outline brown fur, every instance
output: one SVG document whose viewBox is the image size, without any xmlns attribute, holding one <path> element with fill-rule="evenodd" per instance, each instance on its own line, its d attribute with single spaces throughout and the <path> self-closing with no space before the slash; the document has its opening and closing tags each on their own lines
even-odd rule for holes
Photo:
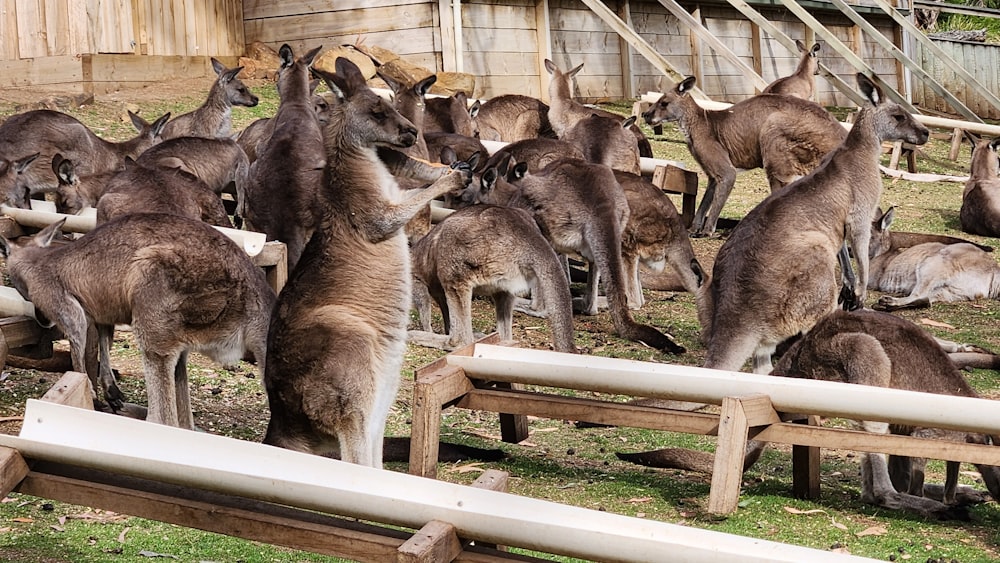
<svg viewBox="0 0 1000 563">
<path fill-rule="evenodd" d="M 266 233 L 269 240 L 280 240 L 286 244 L 289 273 L 294 270 L 310 237 L 320 220 L 319 201 L 326 156 L 323 146 L 323 135 L 312 104 L 312 90 L 309 80 L 309 67 L 320 48 L 313 49 L 296 60 L 290 47 L 284 44 L 279 52 L 282 62 L 278 72 L 278 89 L 282 101 L 273 120 L 273 133 L 259 150 L 258 157 L 250 166 L 245 192 L 238 196 L 237 213 L 245 220 L 247 229 Z"/>
<path fill-rule="evenodd" d="M 991 140 L 984 139 L 977 142 L 972 155 L 970 177 L 964 188 L 960 213 L 961 228 L 965 232 L 985 236 L 1000 237 L 1000 165 L 996 148 L 1000 145 L 1000 138 Z"/>
<path fill-rule="evenodd" d="M 506 94 L 491 98 L 482 104 L 476 117 L 476 122 L 481 139 L 511 143 L 523 140 L 541 137 L 556 138 L 548 117 L 549 106 L 537 98 L 515 94 Z"/>
<path fill-rule="evenodd" d="M 8 205 L 28 208 L 28 192 L 34 193 L 58 190 L 59 183 L 52 167 L 52 159 L 57 153 L 74 162 L 80 175 L 87 176 L 122 169 L 127 158 L 135 159 L 142 152 L 160 141 L 163 128 L 171 114 L 166 114 L 150 124 L 134 113 L 128 112 L 133 124 L 139 133 L 131 139 L 117 143 L 107 141 L 97 136 L 84 124 L 68 114 L 50 110 L 35 110 L 11 116 L 0 125 L 0 165 L 0 193 Z M 38 155 L 25 165 L 23 158 Z"/>
<path fill-rule="evenodd" d="M 449 164 L 442 156 L 442 151 L 448 146 L 455 154 L 455 159 L 462 161 L 467 161 L 476 153 L 485 156 L 488 152 L 479 139 L 458 134 L 450 133 L 425 133 L 424 137 L 427 144 L 429 159 L 433 162 L 438 162 Z"/>
<path fill-rule="evenodd" d="M 138 165 L 150 168 L 176 169 L 192 174 L 204 183 L 217 194 L 226 193 L 236 196 L 237 187 L 245 183 L 249 165 L 249 161 L 245 153 L 234 140 L 227 138 L 179 137 L 162 142 L 143 152 L 136 161 Z"/>
<path fill-rule="evenodd" d="M 264 443 L 317 454 L 338 446 L 344 461 L 381 467 L 385 421 L 399 385 L 412 290 L 407 241 L 401 229 L 429 200 L 462 187 L 463 175 L 404 160 L 393 164 L 397 171 L 407 168 L 443 176 L 428 189 L 401 192 L 385 163 L 376 155 L 376 144 L 404 148 L 416 142 L 417 128 L 367 87 L 359 69 L 346 58 L 336 60 L 336 75 L 320 74 L 337 97 L 324 133 L 326 160 L 320 203 L 322 218 L 275 306 L 268 342 L 268 358 L 264 376 L 271 416 Z"/>
<path fill-rule="evenodd" d="M 536 172 L 541 170 L 551 163 L 564 158 L 586 160 L 586 157 L 578 147 L 564 140 L 547 138 L 537 138 L 519 141 L 508 144 L 503 148 L 503 152 L 509 154 L 515 163 L 525 163 L 529 172 Z"/>
<path fill-rule="evenodd" d="M 720 213 L 734 186 L 737 169 L 746 170 L 763 167 L 767 175 L 772 192 L 815 169 L 823 158 L 846 138 L 847 132 L 831 114 L 815 103 L 788 96 L 762 94 L 737 103 L 725 110 L 706 110 L 701 108 L 689 94 L 695 83 L 695 77 L 688 77 L 666 92 L 643 116 L 647 124 L 656 125 L 666 121 L 675 121 L 684 133 L 691 153 L 708 177 L 708 184 L 692 222 L 691 231 L 698 236 L 711 235 L 715 230 Z"/>
<path fill-rule="evenodd" d="M 189 428 L 193 425 L 187 386 L 186 358 L 189 351 L 201 352 L 225 365 L 237 363 L 248 349 L 262 368 L 265 362 L 267 326 L 275 296 L 263 274 L 237 245 L 213 228 L 200 222 L 165 214 L 135 214 L 102 225 L 71 244 L 51 245 L 63 222 L 51 225 L 34 237 L 2 242 L 7 255 L 6 270 L 17 290 L 58 326 L 70 343 L 74 370 L 88 372 L 95 388 L 114 404 L 120 404 L 122 396 L 114 383 L 109 354 L 111 335 L 115 324 L 130 324 L 142 354 L 149 408 L 149 421 Z M 89 323 L 97 324 L 101 359 L 100 373 L 88 370 L 84 357 Z"/>
<path fill-rule="evenodd" d="M 641 175 L 639 148 L 635 137 L 628 129 L 635 121 L 634 116 L 627 119 L 605 117 L 594 114 L 579 121 L 563 134 L 560 139 L 578 147 L 589 162 L 606 165 L 613 169 Z"/>
<path fill-rule="evenodd" d="M 163 131 L 163 139 L 168 139 L 185 136 L 214 138 L 221 137 L 230 137 L 232 133 L 232 120 L 231 115 L 233 106 L 255 107 L 259 98 L 251 92 L 237 76 L 244 67 L 229 69 L 213 57 L 210 62 L 217 76 L 203 104 L 194 110 L 179 116 L 168 122 Z"/>
<path fill-rule="evenodd" d="M 763 93 L 778 94 L 792 96 L 808 100 L 812 99 L 815 88 L 815 76 L 818 70 L 818 64 L 817 55 L 821 47 L 817 42 L 807 49 L 804 43 L 797 39 L 795 43 L 798 51 L 802 54 L 794 74 L 777 79 L 764 88 Z"/>
<path fill-rule="evenodd" d="M 698 309 L 707 351 L 705 367 L 737 371 L 751 355 L 755 373 L 771 372 L 771 355 L 780 342 L 808 329 L 837 306 L 837 256 L 846 241 L 856 258 L 858 282 L 851 292 L 855 302 L 863 304 L 867 295 L 870 230 L 883 188 L 878 164 L 883 140 L 900 140 L 923 145 L 930 132 L 897 104 L 886 99 L 872 81 L 859 73 L 858 84 L 869 103 L 862 108 L 847 138 L 809 175 L 771 194 L 741 220 L 717 253 L 711 283 L 703 286 Z"/>
<path fill-rule="evenodd" d="M 539 295 L 545 304 L 555 351 L 574 352 L 572 306 L 568 281 L 559 259 L 540 231 L 529 213 L 521 209 L 488 205 L 476 205 L 456 211 L 436 226 L 411 249 L 416 292 L 429 292 L 441 309 L 445 324 L 445 335 L 431 334 L 429 302 L 426 298 L 414 300 L 425 305 L 419 311 L 422 331 L 409 331 L 409 341 L 422 345 L 451 349 L 474 342 L 471 307 L 473 295 L 491 296 L 495 305 L 497 330 L 502 340 L 513 340 L 512 324 L 515 296 L 528 292 Z"/>
<path fill-rule="evenodd" d="M 105 185 L 105 189 L 96 206 L 98 224 L 129 214 L 140 213 L 166 213 L 185 217 L 222 227 L 233 227 L 221 198 L 203 182 L 193 175 L 178 169 L 154 169 L 133 165 L 111 177 Z"/>
<path fill-rule="evenodd" d="M 585 106 L 572 98 L 571 79 L 582 70 L 583 64 L 563 73 L 551 60 L 545 59 L 544 64 L 546 69 L 552 77 L 549 86 L 550 103 L 548 113 L 549 122 L 557 136 L 561 138 L 579 121 L 595 114 L 621 121 L 622 117 L 611 112 Z M 638 126 L 632 124 L 627 128 L 635 136 L 640 156 L 649 158 L 653 157 L 651 145 Z"/>
<path fill-rule="evenodd" d="M 468 95 L 461 91 L 447 97 L 432 97 L 426 99 L 425 113 L 422 132 L 427 133 L 434 132 L 460 134 L 469 137 L 478 138 L 479 134 L 476 119 L 481 106 L 479 101 L 474 102 L 470 107 L 468 103 Z"/>
</svg>

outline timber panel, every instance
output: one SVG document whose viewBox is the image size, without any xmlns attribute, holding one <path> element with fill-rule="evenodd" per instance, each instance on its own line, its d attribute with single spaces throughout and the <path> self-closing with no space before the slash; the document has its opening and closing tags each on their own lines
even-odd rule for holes
<svg viewBox="0 0 1000 563">
<path fill-rule="evenodd" d="M 993 44 L 986 44 L 956 41 L 933 40 L 935 45 L 940 48 L 950 57 L 961 64 L 987 89 L 993 92 L 1000 92 L 1000 72 L 997 67 L 997 60 L 1000 55 L 1000 46 Z M 912 57 L 928 74 L 941 84 L 980 117 L 991 119 L 1000 119 L 1000 112 L 968 87 L 962 79 L 943 62 L 918 43 Z M 913 102 L 922 107 L 937 111 L 955 113 L 949 104 L 932 90 L 915 79 L 914 83 Z"/>
</svg>

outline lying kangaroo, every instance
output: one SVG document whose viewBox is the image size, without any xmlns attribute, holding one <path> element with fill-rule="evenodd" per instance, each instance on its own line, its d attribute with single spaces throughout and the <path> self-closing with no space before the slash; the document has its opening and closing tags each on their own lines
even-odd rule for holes
<svg viewBox="0 0 1000 563">
<path fill-rule="evenodd" d="M 537 98 L 516 94 L 506 94 L 491 98 L 482 104 L 475 119 L 480 139 L 511 143 L 523 140 L 541 137 L 552 138 L 556 137 L 548 117 L 549 106 Z"/>
<path fill-rule="evenodd" d="M 491 296 L 495 304 L 497 332 L 502 340 L 513 340 L 512 321 L 515 296 L 529 291 L 540 294 L 550 323 L 554 350 L 574 353 L 572 305 L 568 281 L 560 261 L 528 212 L 521 209 L 488 205 L 475 205 L 457 211 L 438 224 L 424 237 L 411 250 L 415 292 L 429 293 L 438 304 L 444 318 L 446 335 L 436 335 L 431 332 L 429 300 L 425 297 L 413 301 L 424 305 L 419 312 L 422 331 L 409 331 L 409 341 L 424 346 L 451 349 L 474 342 L 471 307 L 473 294 Z M 497 174 L 495 169 L 484 174 Z"/>
<path fill-rule="evenodd" d="M 312 104 L 312 88 L 310 84 L 310 65 L 321 48 L 315 48 L 296 59 L 290 46 L 286 44 L 279 49 L 281 65 L 278 70 L 277 87 L 281 101 L 278 111 L 272 119 L 273 132 L 263 146 L 258 148 L 258 157 L 250 166 L 245 190 L 238 194 L 237 213 L 245 222 L 245 228 L 267 234 L 268 240 L 280 240 L 286 244 L 288 271 L 292 273 L 320 219 L 319 201 L 326 159 L 322 132 Z"/>
<path fill-rule="evenodd" d="M 258 103 L 258 97 L 251 92 L 237 76 L 244 67 L 230 69 L 213 57 L 211 63 L 217 77 L 202 105 L 190 112 L 179 116 L 168 122 L 163 131 L 163 139 L 168 139 L 185 136 L 214 138 L 219 137 L 230 137 L 232 133 L 232 106 L 255 107 Z"/>
<path fill-rule="evenodd" d="M 696 77 L 687 77 L 668 91 L 642 115 L 647 124 L 656 125 L 666 121 L 675 121 L 685 136 L 689 150 L 708 177 L 708 185 L 692 221 L 691 230 L 697 236 L 707 236 L 714 233 L 721 211 L 733 188 L 737 171 L 764 167 L 772 192 L 816 168 L 824 156 L 843 142 L 848 132 L 826 109 L 810 101 L 788 96 L 761 94 L 737 103 L 725 110 L 705 110 L 688 94 L 695 85 Z"/>
<path fill-rule="evenodd" d="M 890 314 L 867 310 L 853 312 L 835 311 L 818 322 L 813 329 L 792 345 L 779 360 L 773 373 L 785 376 L 825 380 L 969 397 L 978 396 L 932 336 L 912 322 Z M 886 508 L 908 510 L 932 518 L 968 518 L 965 509 L 929 498 L 946 499 L 950 502 L 979 501 L 979 495 L 957 486 L 957 463 L 950 463 L 947 487 L 923 486 L 922 462 L 912 463 L 906 458 L 885 460 L 884 454 L 865 453 L 862 460 L 862 497 L 865 502 Z M 665 449 L 634 454 L 619 454 L 620 458 L 644 465 L 712 472 L 713 454 L 680 449 Z M 869 432 L 940 437 L 988 444 L 986 436 L 899 426 L 882 422 L 862 421 L 861 426 Z M 976 465 L 993 499 L 1000 498 L 1000 467 Z M 761 442 L 750 442 L 744 469 L 752 466 L 766 445 Z"/>
<path fill-rule="evenodd" d="M 121 142 L 110 142 L 99 137 L 79 120 L 65 113 L 49 110 L 35 110 L 11 116 L 0 125 L 0 193 L 7 202 L 18 207 L 28 207 L 26 191 L 35 193 L 58 190 L 58 181 L 52 170 L 52 157 L 58 153 L 77 164 L 78 173 L 84 176 L 122 169 L 126 158 L 136 159 L 140 153 L 159 142 L 165 124 L 170 117 L 169 113 L 150 123 L 130 111 L 129 116 L 138 133 L 134 138 Z"/>
<path fill-rule="evenodd" d="M 716 255 L 711 283 L 703 286 L 698 310 L 707 352 L 705 367 L 738 371 L 751 355 L 755 373 L 771 372 L 771 355 L 778 343 L 812 327 L 818 320 L 836 308 L 838 295 L 836 268 L 842 247 L 847 242 L 857 262 L 857 282 L 850 294 L 855 303 L 865 303 L 869 278 L 869 246 L 871 227 L 883 188 L 879 164 L 882 141 L 901 140 L 919 145 L 927 141 L 930 132 L 897 104 L 885 98 L 879 88 L 867 76 L 857 74 L 858 85 L 868 103 L 859 112 L 853 128 L 842 143 L 811 174 L 772 193 L 742 219 Z"/>
<path fill-rule="evenodd" d="M 435 132 L 460 134 L 468 137 L 479 138 L 479 132 L 476 119 L 482 104 L 477 100 L 470 106 L 468 102 L 468 95 L 462 90 L 450 96 L 426 98 L 426 112 L 422 129 L 424 133 Z"/>
<path fill-rule="evenodd" d="M 408 243 L 401 228 L 432 199 L 462 188 L 466 176 L 443 166 L 435 167 L 400 157 L 388 160 L 396 170 L 408 169 L 441 178 L 427 189 L 400 191 L 386 162 L 376 154 L 376 146 L 404 148 L 415 144 L 418 130 L 388 103 L 368 88 L 360 69 L 346 58 L 336 59 L 336 75 L 317 71 L 336 97 L 324 135 L 326 166 L 318 204 L 322 218 L 275 305 L 268 341 L 268 354 L 264 377 L 271 415 L 264 443 L 301 451 L 322 454 L 338 445 L 343 461 L 381 467 L 385 422 L 399 386 L 412 293 Z"/>
<path fill-rule="evenodd" d="M 559 138 L 563 137 L 569 129 L 579 121 L 595 114 L 621 121 L 622 117 L 611 112 L 586 106 L 573 99 L 571 83 L 572 78 L 582 70 L 583 63 L 564 73 L 550 60 L 546 59 L 543 64 L 552 77 L 549 86 L 550 103 L 548 113 L 548 117 L 554 131 Z M 653 157 L 651 145 L 638 126 L 632 124 L 627 128 L 635 136 L 640 156 L 649 158 Z"/>
<path fill-rule="evenodd" d="M 622 235 L 622 258 L 624 265 L 629 308 L 636 309 L 641 307 L 644 301 L 639 267 L 640 263 L 654 272 L 663 272 L 667 263 L 676 272 L 684 289 L 696 296 L 702 280 L 694 272 L 692 265 L 696 260 L 687 231 L 672 201 L 659 188 L 640 176 L 616 170 L 615 177 L 624 190 L 630 210 L 629 217 Z"/>
<path fill-rule="evenodd" d="M 964 232 L 980 235 L 994 237 L 1000 236 L 1000 176 L 1000 163 L 998 159 L 997 148 L 1000 144 L 1000 138 L 991 140 L 985 139 L 976 141 L 972 156 L 970 176 L 964 187 L 960 212 L 961 227 Z"/>
<path fill-rule="evenodd" d="M 970 243 L 927 242 L 904 248 L 892 248 L 892 233 L 889 228 L 894 218 L 895 208 L 891 208 L 873 222 L 869 252 L 872 271 L 867 284 L 870 289 L 903 296 L 883 295 L 876 304 L 875 308 L 889 311 L 907 308 L 927 307 L 936 302 L 951 302 L 1000 297 L 1000 266 L 991 254 Z"/>
<path fill-rule="evenodd" d="M 147 420 L 185 428 L 193 428 L 186 368 L 188 352 L 197 351 L 225 365 L 236 364 L 248 349 L 261 367 L 265 364 L 267 326 L 275 297 L 261 269 L 253 264 L 242 249 L 215 229 L 199 221 L 165 214 L 135 214 L 101 225 L 75 242 L 59 245 L 52 244 L 64 221 L 52 224 L 34 236 L 1 241 L 6 257 L 6 270 L 14 287 L 59 327 L 70 343 L 74 370 L 88 373 L 96 389 L 115 407 L 121 407 L 122 394 L 116 386 L 110 364 L 109 348 L 115 324 L 130 324 L 142 355 L 149 406 Z M 100 358 L 100 373 L 88 371 L 84 357 L 89 323 L 96 323 Z"/>
<path fill-rule="evenodd" d="M 128 214 L 139 213 L 166 213 L 185 217 L 221 227 L 233 227 L 222 200 L 210 187 L 192 174 L 179 169 L 158 169 L 132 165 L 112 176 L 108 181 L 96 207 L 98 225 Z"/>
<path fill-rule="evenodd" d="M 817 55 L 820 49 L 820 43 L 813 44 L 811 48 L 807 48 L 801 40 L 796 39 L 795 43 L 798 50 L 802 55 L 795 71 L 791 75 L 776 79 L 766 87 L 761 93 L 779 94 L 797 97 L 808 100 L 812 98 L 815 87 L 815 76 L 818 71 Z"/>
</svg>

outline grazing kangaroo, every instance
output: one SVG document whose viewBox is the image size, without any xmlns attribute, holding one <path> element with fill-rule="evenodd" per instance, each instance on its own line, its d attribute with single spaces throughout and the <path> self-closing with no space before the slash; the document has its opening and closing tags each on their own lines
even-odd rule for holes
<svg viewBox="0 0 1000 563">
<path fill-rule="evenodd" d="M 150 168 L 176 169 L 192 174 L 204 183 L 217 194 L 226 193 L 236 196 L 238 186 L 245 183 L 249 167 L 249 159 L 234 139 L 224 138 L 190 137 L 179 137 L 164 141 L 142 153 L 136 161 L 138 165 Z"/>
<path fill-rule="evenodd" d="M 572 144 L 581 150 L 587 160 L 594 163 L 606 165 L 615 170 L 619 170 L 637 175 L 641 174 L 639 149 L 635 136 L 628 130 L 635 122 L 635 115 L 626 119 L 605 117 L 595 114 L 580 120 L 559 138 Z"/>
<path fill-rule="evenodd" d="M 812 99 L 815 88 L 815 76 L 818 71 L 818 64 L 817 55 L 820 49 L 820 43 L 813 44 L 811 48 L 807 48 L 801 40 L 796 39 L 795 43 L 798 50 L 801 54 L 801 58 L 793 74 L 777 79 L 764 88 L 762 93 L 779 94 L 797 97 L 808 100 Z"/>
<path fill-rule="evenodd" d="M 537 98 L 516 94 L 506 94 L 491 98 L 482 104 L 475 118 L 480 140 L 485 140 L 511 143 L 523 140 L 541 137 L 552 138 L 556 137 L 548 117 L 549 106 Z"/>
<path fill-rule="evenodd" d="M 259 150 L 258 157 L 250 166 L 245 190 L 238 194 L 237 213 L 244 221 L 247 229 L 266 233 L 268 240 L 280 240 L 286 244 L 288 271 L 293 271 L 320 220 L 321 209 L 319 201 L 327 155 L 323 147 L 323 134 L 313 107 L 310 80 L 310 66 L 320 47 L 313 49 L 296 60 L 291 48 L 286 44 L 279 49 L 281 65 L 278 71 L 277 86 L 281 102 L 273 120 L 273 133 Z"/>
<path fill-rule="evenodd" d="M 138 133 L 134 138 L 121 142 L 110 142 L 99 137 L 77 119 L 65 113 L 49 110 L 34 110 L 12 116 L 0 125 L 0 192 L 6 200 L 20 207 L 28 207 L 27 198 L 23 197 L 25 188 L 34 193 L 58 190 L 58 181 L 52 170 L 52 158 L 56 153 L 76 163 L 79 175 L 89 175 L 118 170 L 123 167 L 126 158 L 136 159 L 138 155 L 161 140 L 161 133 L 171 114 L 166 114 L 151 124 L 130 111 L 129 116 Z M 26 162 L 33 154 L 38 156 Z"/>
<path fill-rule="evenodd" d="M 574 100 L 572 96 L 571 80 L 583 67 L 583 63 L 564 73 L 550 60 L 546 59 L 543 64 L 552 77 L 549 86 L 550 103 L 548 113 L 548 117 L 554 132 L 561 139 L 571 127 L 581 120 L 589 117 L 594 114 L 615 119 L 620 121 L 622 117 L 611 112 L 586 106 Z M 636 138 L 640 157 L 653 158 L 652 148 L 648 140 L 639 128 L 633 123 L 628 128 Z"/>
<path fill-rule="evenodd" d="M 96 205 L 97 225 L 128 214 L 141 213 L 167 213 L 205 222 L 211 225 L 232 228 L 232 223 L 227 214 L 221 198 L 207 185 L 192 174 L 179 169 L 156 169 L 137 166 L 131 166 L 112 176 L 105 185 L 104 191 Z"/>
<path fill-rule="evenodd" d="M 529 174 L 527 164 L 519 162 L 510 173 L 512 184 L 519 189 L 510 205 L 522 208 L 532 213 L 542 232 L 556 251 L 565 254 L 578 254 L 589 262 L 587 290 L 583 300 L 583 313 L 593 315 L 597 313 L 600 279 L 604 276 L 609 310 L 617 333 L 623 338 L 644 343 L 667 353 L 678 354 L 686 351 L 669 336 L 652 327 L 635 322 L 630 313 L 626 293 L 627 284 L 621 254 L 621 235 L 628 221 L 629 211 L 626 195 L 609 167 L 569 158 L 554 161 L 539 171 Z"/>
<path fill-rule="evenodd" d="M 440 308 L 445 322 L 445 336 L 431 333 L 429 300 L 425 297 L 413 300 L 423 305 L 419 311 L 422 331 L 409 331 L 410 342 L 426 346 L 451 349 L 474 342 L 471 307 L 473 295 L 491 296 L 495 304 L 497 332 L 502 340 L 513 340 L 512 321 L 515 296 L 529 292 L 541 294 L 550 324 L 554 350 L 574 353 L 572 304 L 568 281 L 559 259 L 547 240 L 543 237 L 530 213 L 521 209 L 489 205 L 475 205 L 457 211 L 438 224 L 411 249 L 415 292 L 430 293 Z"/>
<path fill-rule="evenodd" d="M 426 189 L 400 191 L 387 164 L 377 155 L 376 146 L 405 148 L 416 143 L 417 129 L 388 103 L 367 87 L 360 69 L 346 58 L 337 58 L 335 75 L 317 72 L 336 96 L 324 134 L 326 163 L 318 206 L 322 217 L 276 304 L 269 334 L 267 363 L 264 375 L 271 415 L 264 443 L 317 454 L 339 447 L 343 461 L 381 467 L 385 422 L 399 386 L 412 294 L 409 251 L 402 227 L 432 199 L 462 188 L 466 177 L 462 173 L 406 159 L 401 155 L 389 161 L 394 168 L 439 175 L 439 180 Z"/>
<path fill-rule="evenodd" d="M 972 156 L 970 176 L 964 187 L 960 212 L 961 229 L 965 232 L 985 236 L 996 237 L 1000 236 L 1000 176 L 1000 163 L 998 159 L 997 148 L 1000 144 L 1000 138 L 991 140 L 985 139 L 976 141 Z"/>
<path fill-rule="evenodd" d="M 615 170 L 615 177 L 624 190 L 630 210 L 629 217 L 622 235 L 621 251 L 626 280 L 626 292 L 630 309 L 639 309 L 644 301 L 639 272 L 640 262 L 654 272 L 662 272 L 668 263 L 677 274 L 684 289 L 696 296 L 703 280 L 695 273 L 692 265 L 696 260 L 687 231 L 672 201 L 659 188 L 640 176 Z"/>
<path fill-rule="evenodd" d="M 275 297 L 261 269 L 253 264 L 244 251 L 217 230 L 201 222 L 166 214 L 134 214 L 102 225 L 71 244 L 52 245 L 64 221 L 50 225 L 32 237 L 1 241 L 6 257 L 6 270 L 14 287 L 59 327 L 70 342 L 73 370 L 88 372 L 84 356 L 89 323 L 96 323 L 100 358 L 100 373 L 89 372 L 96 393 L 101 391 L 113 407 L 120 407 L 123 396 L 115 384 L 108 350 L 115 324 L 130 324 L 142 355 L 149 409 L 146 420 L 186 428 L 193 428 L 185 361 L 190 350 L 200 352 L 225 365 L 236 364 L 248 349 L 262 368 L 266 359 L 266 334 Z"/>
<path fill-rule="evenodd" d="M 721 211 L 733 188 L 738 169 L 764 168 L 772 191 L 812 171 L 826 154 L 842 143 L 848 134 L 841 124 L 827 111 L 815 103 L 789 96 L 762 94 L 737 103 L 725 110 L 704 110 L 689 94 L 697 79 L 688 76 L 667 92 L 642 115 L 647 124 L 656 125 L 666 121 L 675 121 L 685 136 L 689 150 L 708 177 L 708 184 L 690 227 L 695 236 L 707 236 L 714 233 Z"/>
<path fill-rule="evenodd" d="M 237 76 L 244 67 L 229 69 L 215 58 L 211 58 L 211 64 L 217 75 L 204 103 L 193 111 L 180 115 L 168 122 L 163 131 L 163 139 L 168 139 L 185 136 L 214 138 L 219 137 L 230 137 L 232 133 L 232 106 L 255 107 L 258 103 L 258 97 L 251 92 Z"/>
<path fill-rule="evenodd" d="M 871 274 L 868 280 L 869 289 L 903 296 L 883 295 L 873 307 L 890 311 L 899 309 L 927 307 L 936 302 L 951 302 L 1000 297 L 1000 265 L 990 253 L 960 239 L 958 243 L 927 242 L 904 248 L 892 248 L 892 233 L 889 228 L 894 218 L 894 207 L 873 221 L 869 252 L 870 256 Z"/>
<path fill-rule="evenodd" d="M 838 295 L 836 268 L 842 247 L 847 242 L 857 262 L 857 281 L 851 293 L 856 303 L 865 303 L 869 278 L 869 246 L 871 227 L 883 188 L 879 164 L 882 142 L 900 140 L 919 145 L 927 141 L 930 132 L 897 104 L 885 98 L 879 88 L 864 74 L 857 74 L 858 85 L 867 103 L 859 112 L 854 125 L 844 141 L 810 174 L 770 194 L 735 227 L 716 255 L 711 283 L 703 286 L 698 310 L 707 352 L 705 367 L 737 371 L 751 355 L 755 373 L 771 372 L 771 355 L 778 343 L 812 327 L 821 318 L 836 308 Z"/>
<path fill-rule="evenodd" d="M 470 106 L 468 102 L 468 96 L 463 90 L 447 97 L 432 97 L 426 99 L 425 114 L 422 130 L 424 134 L 433 132 L 438 133 L 450 133 L 463 135 L 468 137 L 479 138 L 479 132 L 476 119 L 482 104 L 478 100 Z"/>
<path fill-rule="evenodd" d="M 772 372 L 783 376 L 845 382 L 923 392 L 970 397 L 978 396 L 933 337 L 914 323 L 888 313 L 866 310 L 835 311 L 822 319 L 807 333 L 787 350 Z M 958 463 L 949 462 L 945 489 L 923 484 L 923 461 L 891 456 L 888 465 L 883 454 L 865 453 L 862 459 L 862 497 L 865 502 L 886 508 L 908 510 L 932 518 L 969 518 L 964 507 L 953 503 L 982 501 L 979 495 L 965 487 L 957 488 Z M 644 465 L 692 470 L 712 473 L 713 454 L 672 448 L 649 452 L 620 454 L 620 458 Z M 892 425 L 883 422 L 861 421 L 861 426 L 869 432 L 938 437 L 987 444 L 987 436 Z M 993 499 L 1000 499 L 1000 467 L 976 465 Z M 744 469 L 751 467 L 765 447 L 764 442 L 750 442 Z"/>
</svg>

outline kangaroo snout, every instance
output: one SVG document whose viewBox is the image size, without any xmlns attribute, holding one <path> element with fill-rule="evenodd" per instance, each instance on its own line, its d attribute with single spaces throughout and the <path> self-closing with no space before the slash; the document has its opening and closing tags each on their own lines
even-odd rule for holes
<svg viewBox="0 0 1000 563">
<path fill-rule="evenodd" d="M 414 126 L 410 126 L 408 127 L 400 127 L 399 144 L 404 147 L 408 147 L 412 146 L 416 143 L 418 132 Z"/>
</svg>

